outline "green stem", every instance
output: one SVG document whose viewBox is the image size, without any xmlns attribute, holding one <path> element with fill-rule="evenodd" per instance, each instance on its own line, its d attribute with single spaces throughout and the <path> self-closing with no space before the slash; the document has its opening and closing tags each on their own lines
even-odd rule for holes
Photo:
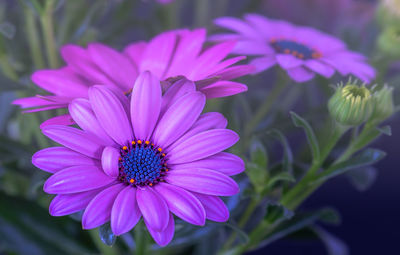
<svg viewBox="0 0 400 255">
<path fill-rule="evenodd" d="M 286 78 L 282 77 L 278 83 L 274 86 L 267 96 L 264 101 L 258 109 L 257 111 L 249 122 L 245 127 L 244 135 L 245 139 L 243 140 L 250 140 L 246 138 L 248 138 L 260 122 L 268 113 L 273 105 L 276 101 L 277 98 L 286 87 L 288 83 Z M 244 147 L 248 147 L 246 143 Z"/>
<path fill-rule="evenodd" d="M 243 228 L 246 224 L 253 213 L 254 211 L 257 207 L 259 200 L 260 199 L 253 198 L 252 199 L 249 204 L 238 223 L 238 227 L 241 228 Z M 228 250 L 232 245 L 236 239 L 237 235 L 237 233 L 235 232 L 233 232 L 228 239 L 225 244 L 223 248 L 223 250 Z"/>
<path fill-rule="evenodd" d="M 210 20 L 209 17 L 209 9 L 210 11 L 209 4 L 209 0 L 196 0 L 195 3 L 195 21 L 196 27 L 200 27 L 207 26 L 208 21 Z"/>
<path fill-rule="evenodd" d="M 43 57 L 43 56 L 39 34 L 36 24 L 36 19 L 32 10 L 28 7 L 26 7 L 25 10 L 25 22 L 26 30 L 28 41 L 30 43 L 28 43 L 31 55 L 34 66 L 37 69 L 42 69 L 45 67 L 45 63 Z"/>
<path fill-rule="evenodd" d="M 140 221 L 136 227 L 134 229 L 134 234 L 136 245 L 136 255 L 143 255 L 147 254 L 147 244 L 148 246 L 147 237 L 144 229 L 144 225 L 143 221 Z"/>
<path fill-rule="evenodd" d="M 4 75 L 8 78 L 13 81 L 18 81 L 18 75 L 14 68 L 10 65 L 10 62 L 7 55 L 4 55 L 0 56 L 0 67 Z"/>
<path fill-rule="evenodd" d="M 47 0 L 46 4 L 45 9 L 40 19 L 43 31 L 44 41 L 45 42 L 48 61 L 51 68 L 56 68 L 59 66 L 59 62 L 57 48 L 55 40 L 54 31 L 53 17 L 53 13 L 55 2 L 54 0 Z"/>
<path fill-rule="evenodd" d="M 376 125 L 372 123 L 366 123 L 363 129 L 359 135 L 352 141 L 345 151 L 334 163 L 335 164 L 342 162 L 346 160 L 352 155 L 360 150 L 366 146 L 374 140 L 380 135 L 380 132 L 376 129 Z"/>
<path fill-rule="evenodd" d="M 321 151 L 321 155 L 319 161 L 314 161 L 310 168 L 307 172 L 303 179 L 299 182 L 287 193 L 282 197 L 281 204 L 291 210 L 293 210 L 315 189 L 308 187 L 310 182 L 315 178 L 317 172 L 321 167 L 328 156 L 340 138 L 347 130 L 347 128 L 340 126 L 335 126 L 334 131 L 330 138 Z"/>
</svg>

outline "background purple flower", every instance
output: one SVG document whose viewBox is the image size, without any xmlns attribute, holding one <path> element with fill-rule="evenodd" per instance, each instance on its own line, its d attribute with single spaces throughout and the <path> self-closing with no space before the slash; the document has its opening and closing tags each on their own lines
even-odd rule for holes
<svg viewBox="0 0 400 255">
<path fill-rule="evenodd" d="M 207 98 L 230 96 L 247 90 L 246 85 L 231 80 L 249 73 L 253 70 L 253 66 L 243 65 L 232 66 L 246 57 L 242 56 L 226 59 L 234 46 L 234 42 L 226 42 L 204 49 L 206 34 L 206 29 L 189 30 L 185 29 L 165 32 L 155 37 L 149 42 L 136 42 L 126 47 L 123 52 L 119 52 L 105 45 L 98 43 L 90 43 L 87 48 L 75 45 L 67 45 L 61 48 L 61 55 L 68 66 L 55 70 L 39 70 L 32 75 L 32 81 L 46 91 L 53 95 L 38 95 L 34 97 L 24 98 L 15 100 L 14 103 L 24 108 L 34 108 L 26 112 L 54 109 L 66 107 L 74 98 L 87 98 L 89 88 L 94 85 L 99 84 L 105 85 L 114 91 L 129 93 L 139 72 L 150 71 L 161 80 L 182 76 L 196 82 L 197 89 L 205 94 Z M 66 115 L 57 119 L 58 123 L 65 124 L 70 122 L 70 116 Z"/>
<path fill-rule="evenodd" d="M 375 71 L 371 66 L 366 63 L 366 58 L 361 54 L 348 50 L 342 41 L 334 37 L 309 27 L 301 27 L 293 25 L 285 21 L 266 19 L 268 18 L 255 14 L 246 14 L 243 20 L 231 17 L 223 17 L 215 20 L 215 24 L 222 27 L 236 32 L 232 34 L 221 34 L 209 37 L 212 40 L 237 40 L 238 42 L 233 50 L 234 53 L 239 54 L 257 56 L 249 63 L 257 68 L 255 73 L 263 71 L 277 64 L 285 70 L 291 78 L 297 82 L 304 82 L 313 78 L 316 73 L 329 78 L 337 71 L 342 75 L 353 75 L 365 82 L 370 82 L 375 76 Z"/>
<path fill-rule="evenodd" d="M 50 206 L 50 213 L 54 216 L 61 216 L 83 210 L 82 225 L 84 229 L 95 228 L 109 221 L 114 235 L 120 235 L 131 230 L 142 217 L 151 235 L 159 245 L 164 246 L 170 242 L 174 233 L 174 215 L 194 225 L 204 225 L 206 219 L 221 222 L 228 220 L 229 211 L 219 196 L 230 196 L 239 192 L 238 184 L 228 176 L 238 174 L 244 170 L 244 163 L 239 157 L 223 151 L 235 144 L 239 138 L 233 131 L 226 129 L 227 121 L 222 115 L 216 112 L 201 114 L 205 104 L 205 95 L 197 91 L 194 83 L 186 79 L 181 79 L 173 83 L 168 91 L 162 96 L 160 81 L 148 71 L 138 76 L 132 91 L 130 102 L 124 94 L 104 86 L 94 86 L 89 89 L 88 99 L 76 99 L 70 104 L 69 109 L 72 118 L 81 129 L 60 125 L 50 125 L 43 128 L 43 134 L 65 147 L 54 147 L 41 150 L 34 155 L 32 161 L 38 167 L 53 174 L 44 185 L 44 191 L 50 194 L 57 194 Z"/>
</svg>

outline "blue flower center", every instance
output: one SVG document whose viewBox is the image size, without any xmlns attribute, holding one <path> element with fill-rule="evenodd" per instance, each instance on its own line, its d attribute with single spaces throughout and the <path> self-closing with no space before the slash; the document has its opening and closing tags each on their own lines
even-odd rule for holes
<svg viewBox="0 0 400 255">
<path fill-rule="evenodd" d="M 144 185 L 152 186 L 157 183 L 162 181 L 165 175 L 168 170 L 166 162 L 166 154 L 162 152 L 162 148 L 155 146 L 149 141 L 135 140 L 128 146 L 122 147 L 120 152 L 121 156 L 119 160 L 119 178 L 122 182 L 132 186 L 146 186 Z"/>
<path fill-rule="evenodd" d="M 280 39 L 282 40 L 271 40 L 270 45 L 274 48 L 276 52 L 284 54 L 290 54 L 300 59 L 317 59 L 321 57 L 321 53 L 301 43 L 296 42 L 296 41 L 284 39 Z"/>
</svg>

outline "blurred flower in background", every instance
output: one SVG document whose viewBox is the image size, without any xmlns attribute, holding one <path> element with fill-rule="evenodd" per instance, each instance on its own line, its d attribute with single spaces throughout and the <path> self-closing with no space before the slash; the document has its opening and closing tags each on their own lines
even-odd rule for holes
<svg viewBox="0 0 400 255">
<path fill-rule="evenodd" d="M 215 24 L 219 26 L 236 32 L 238 34 L 223 34 L 211 36 L 211 40 L 236 40 L 238 41 L 233 50 L 234 54 L 253 55 L 256 57 L 249 63 L 257 68 L 255 73 L 263 71 L 277 64 L 286 71 L 289 76 L 296 82 L 304 82 L 314 78 L 316 73 L 330 79 L 337 70 L 343 76 L 351 74 L 368 83 L 375 77 L 375 72 L 374 68 L 366 63 L 367 58 L 361 54 L 348 50 L 344 42 L 334 37 L 309 27 L 299 27 L 284 21 L 276 20 L 271 20 L 258 14 L 246 14 L 243 21 L 233 17 L 222 17 L 215 20 Z"/>
<path fill-rule="evenodd" d="M 66 107 L 70 101 L 76 98 L 86 98 L 89 87 L 98 84 L 105 85 L 115 90 L 128 94 L 139 72 L 152 71 L 159 79 L 166 80 L 180 76 L 196 81 L 197 89 L 205 94 L 209 98 L 221 97 L 233 95 L 247 90 L 246 85 L 229 80 L 251 73 L 254 67 L 247 65 L 241 65 L 231 66 L 244 59 L 244 57 L 238 57 L 225 59 L 234 46 L 236 42 L 224 42 L 202 51 L 206 35 L 206 29 L 199 29 L 191 31 L 182 29 L 163 33 L 152 39 L 149 43 L 139 42 L 131 44 L 125 48 L 123 52 L 119 52 L 105 45 L 98 43 L 90 43 L 86 49 L 76 45 L 67 45 L 61 48 L 61 54 L 68 66 L 54 70 L 38 70 L 32 76 L 33 82 L 43 89 L 54 94 L 49 96 L 43 95 L 15 100 L 14 103 L 24 108 L 28 108 L 27 112 L 47 110 Z M 53 123 L 69 124 L 70 120 L 68 114 L 53 120 L 48 124 Z"/>
</svg>

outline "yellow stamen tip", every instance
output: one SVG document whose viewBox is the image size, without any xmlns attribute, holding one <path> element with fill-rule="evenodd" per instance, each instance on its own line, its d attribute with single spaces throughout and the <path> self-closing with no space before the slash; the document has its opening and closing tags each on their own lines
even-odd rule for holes
<svg viewBox="0 0 400 255">
<path fill-rule="evenodd" d="M 127 146 L 123 146 L 123 150 L 127 150 L 129 148 Z"/>
<path fill-rule="evenodd" d="M 162 148 L 158 148 L 158 151 L 161 152 L 162 150 Z"/>
<path fill-rule="evenodd" d="M 134 179 L 130 179 L 129 181 L 130 183 L 134 183 L 136 181 Z"/>
</svg>

